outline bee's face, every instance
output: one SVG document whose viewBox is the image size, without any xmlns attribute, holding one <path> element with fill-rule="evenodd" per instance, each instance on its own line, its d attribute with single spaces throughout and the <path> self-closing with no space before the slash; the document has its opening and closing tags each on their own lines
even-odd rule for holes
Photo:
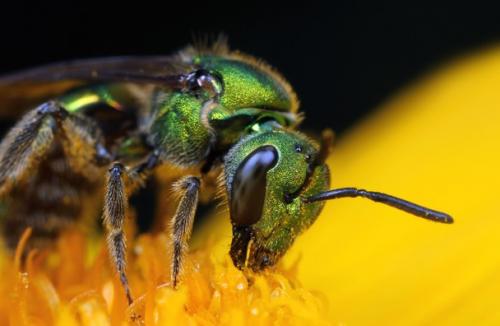
<svg viewBox="0 0 500 326">
<path fill-rule="evenodd" d="M 302 198 L 327 190 L 329 185 L 329 172 L 326 165 L 317 161 L 318 149 L 311 141 L 299 134 L 280 130 L 276 130 L 246 137 L 232 149 L 225 158 L 226 166 L 225 172 L 231 219 L 233 226 L 233 239 L 230 253 L 234 263 L 240 268 L 247 266 L 256 271 L 275 264 L 291 245 L 296 237 L 312 224 L 323 207 L 322 203 L 305 203 Z"/>
</svg>

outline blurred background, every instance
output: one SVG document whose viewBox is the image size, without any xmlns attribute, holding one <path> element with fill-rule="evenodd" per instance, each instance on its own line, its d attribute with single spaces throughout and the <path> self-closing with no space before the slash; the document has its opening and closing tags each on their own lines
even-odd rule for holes
<svg viewBox="0 0 500 326">
<path fill-rule="evenodd" d="M 311 129 L 330 127 L 341 133 L 397 91 L 426 72 L 455 57 L 498 40 L 500 35 L 499 6 L 483 4 L 475 0 L 474 5 L 442 2 L 404 4 L 397 1 L 340 1 L 320 3 L 305 1 L 300 5 L 248 2 L 227 5 L 217 2 L 194 3 L 167 1 L 157 4 L 142 1 L 133 5 L 66 1 L 65 3 L 28 3 L 17 1 L 2 4 L 0 24 L 2 47 L 0 73 L 55 61 L 87 57 L 132 54 L 169 54 L 190 42 L 194 36 L 226 33 L 232 47 L 265 59 L 283 73 L 296 89 L 306 115 L 305 127 Z"/>
</svg>

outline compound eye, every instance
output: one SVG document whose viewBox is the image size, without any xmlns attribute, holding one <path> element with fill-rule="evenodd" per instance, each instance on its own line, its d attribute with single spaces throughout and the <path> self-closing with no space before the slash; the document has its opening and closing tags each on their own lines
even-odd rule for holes
<svg viewBox="0 0 500 326">
<path fill-rule="evenodd" d="M 223 83 L 222 79 L 218 74 L 209 72 L 209 71 L 203 69 L 199 69 L 189 74 L 187 79 L 188 81 L 188 86 L 190 90 L 198 91 L 202 91 L 206 93 L 211 97 L 217 97 L 222 95 L 223 89 Z"/>
<path fill-rule="evenodd" d="M 257 149 L 247 156 L 237 169 L 233 179 L 231 191 L 230 214 L 233 225 L 238 226 L 246 226 L 254 224 L 261 218 L 263 209 L 266 191 L 267 172 L 275 166 L 278 160 L 278 155 L 277 151 L 273 146 L 267 145 Z"/>
</svg>

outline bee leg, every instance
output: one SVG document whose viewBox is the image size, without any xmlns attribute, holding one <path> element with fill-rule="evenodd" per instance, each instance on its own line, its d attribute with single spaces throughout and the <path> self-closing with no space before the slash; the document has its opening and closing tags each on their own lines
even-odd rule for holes
<svg viewBox="0 0 500 326">
<path fill-rule="evenodd" d="M 52 102 L 48 102 L 29 112 L 11 129 L 2 142 L 0 146 L 0 195 L 9 192 L 15 181 L 24 179 L 27 172 L 30 171 L 47 152 L 50 148 L 54 139 L 54 130 L 56 119 L 61 119 L 64 115 L 63 111 L 60 111 L 56 104 Z"/>
<path fill-rule="evenodd" d="M 131 304 L 133 301 L 126 273 L 126 240 L 124 232 L 124 223 L 128 202 L 124 177 L 125 173 L 129 180 L 134 185 L 140 184 L 147 175 L 159 164 L 159 153 L 155 150 L 145 162 L 132 169 L 129 173 L 122 164 L 118 162 L 114 163 L 109 170 L 104 205 L 104 224 L 107 230 L 108 249 L 127 296 L 128 303 Z"/>
<path fill-rule="evenodd" d="M 123 228 L 128 201 L 123 178 L 123 174 L 125 170 L 124 166 L 120 163 L 116 161 L 109 170 L 105 198 L 103 217 L 105 226 L 107 230 L 108 249 L 126 293 L 127 299 L 130 305 L 133 301 L 125 271 L 126 267 L 126 241 Z"/>
<path fill-rule="evenodd" d="M 29 171 L 33 171 L 39 163 L 48 153 L 57 137 L 62 140 L 65 151 L 68 149 L 70 160 L 79 161 L 81 166 L 90 166 L 89 162 L 94 160 L 98 153 L 104 155 L 105 150 L 99 150 L 97 131 L 89 121 L 80 121 L 63 108 L 60 104 L 54 101 L 49 101 L 28 112 L 8 133 L 0 144 L 0 195 L 8 193 L 16 182 L 25 179 Z M 79 148 L 92 149 L 86 151 L 87 154 L 82 156 L 80 152 L 73 154 L 69 148 Z M 69 142 L 77 142 L 83 146 L 72 146 Z"/>
<path fill-rule="evenodd" d="M 129 174 L 133 181 L 139 183 L 149 176 L 150 172 L 153 171 L 160 162 L 160 153 L 158 150 L 154 150 L 145 161 L 132 169 Z"/>
<path fill-rule="evenodd" d="M 198 198 L 200 186 L 200 179 L 193 176 L 187 176 L 175 183 L 174 186 L 181 194 L 181 198 L 174 216 L 171 222 L 171 233 L 173 253 L 171 271 L 171 283 L 175 289 L 178 282 L 178 277 L 181 271 L 182 265 L 182 259 L 187 247 L 187 243 L 190 237 L 195 214 L 198 203 Z"/>
</svg>

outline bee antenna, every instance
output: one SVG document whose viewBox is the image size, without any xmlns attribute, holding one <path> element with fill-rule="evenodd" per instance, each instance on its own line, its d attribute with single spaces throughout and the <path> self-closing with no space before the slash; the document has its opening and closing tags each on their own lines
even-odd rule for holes
<svg viewBox="0 0 500 326">
<path fill-rule="evenodd" d="M 303 198 L 304 203 L 310 203 L 318 201 L 349 197 L 361 197 L 369 199 L 373 201 L 385 204 L 423 218 L 438 222 L 450 224 L 453 223 L 453 218 L 448 214 L 430 209 L 402 199 L 386 194 L 378 192 L 374 192 L 355 188 L 340 188 L 322 192 L 318 194 Z"/>
<path fill-rule="evenodd" d="M 332 150 L 333 144 L 335 137 L 334 131 L 328 128 L 322 131 L 320 148 L 316 161 L 319 164 L 323 164 L 326 160 Z"/>
</svg>

